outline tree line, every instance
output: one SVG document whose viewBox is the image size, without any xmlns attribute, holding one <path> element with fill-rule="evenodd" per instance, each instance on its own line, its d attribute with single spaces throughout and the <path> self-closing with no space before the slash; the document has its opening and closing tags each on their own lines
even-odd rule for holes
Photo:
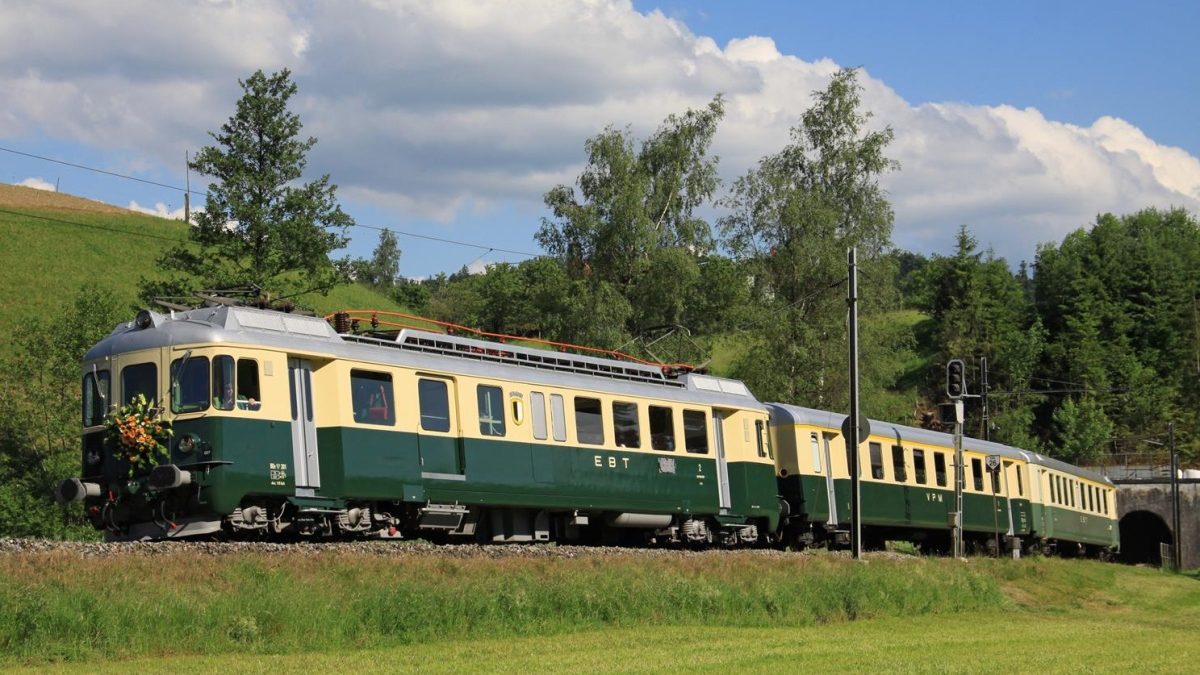
<svg viewBox="0 0 1200 675">
<path fill-rule="evenodd" d="M 165 252 L 155 273 L 141 279 L 142 301 L 205 289 L 260 288 L 266 305 L 341 283 L 361 283 L 426 316 L 488 331 L 621 350 L 666 362 L 687 361 L 745 381 L 759 398 L 833 410 L 847 409 L 846 251 L 855 246 L 860 266 L 860 358 L 864 413 L 879 419 L 936 427 L 935 406 L 944 400 L 944 363 L 954 357 L 971 363 L 971 392 L 981 394 L 982 360 L 987 362 L 988 414 L 972 401 L 966 432 L 1082 464 L 1103 462 L 1109 453 L 1142 450 L 1173 421 L 1184 456 L 1194 458 L 1200 391 L 1200 222 L 1184 209 L 1146 209 L 1122 215 L 1106 214 L 1014 267 L 978 244 L 967 225 L 961 226 L 949 255 L 927 256 L 897 249 L 892 242 L 893 212 L 879 178 L 902 167 L 887 156 L 892 128 L 870 124 L 854 69 L 838 71 L 797 120 L 786 145 L 722 189 L 711 144 L 726 110 L 720 95 L 703 107 L 668 116 L 652 134 L 639 140 L 628 128 L 609 126 L 585 142 L 586 165 L 573 184 L 553 186 L 543 196 L 547 210 L 535 238 L 546 254 L 519 264 L 493 264 L 477 275 L 464 270 L 418 281 L 402 277 L 399 242 L 385 229 L 371 258 L 335 258 L 353 221 L 339 206 L 329 176 L 299 184 L 313 139 L 300 140 L 301 120 L 287 108 L 296 89 L 288 71 L 247 77 L 235 113 L 194 160 L 191 168 L 212 178 L 205 209 L 189 232 L 189 242 Z M 66 313 L 75 329 L 65 332 L 36 325 L 17 330 L 0 375 L 0 534 L 81 536 L 80 515 L 47 502 L 54 480 L 74 472 L 78 460 L 78 364 L 85 350 L 129 313 L 116 300 L 82 292 Z M 21 366 L 31 360 L 52 365 L 31 381 Z"/>
</svg>

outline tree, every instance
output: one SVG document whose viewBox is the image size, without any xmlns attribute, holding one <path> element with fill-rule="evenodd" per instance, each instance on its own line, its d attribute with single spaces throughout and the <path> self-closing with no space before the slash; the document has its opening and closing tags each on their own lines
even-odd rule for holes
<svg viewBox="0 0 1200 675">
<path fill-rule="evenodd" d="M 190 168 L 215 180 L 208 187 L 205 209 L 197 214 L 189 235 L 190 245 L 177 246 L 166 253 L 158 263 L 171 275 L 164 281 L 142 281 L 142 295 L 147 299 L 156 295 L 185 295 L 199 288 L 224 289 L 256 285 L 282 297 L 308 291 L 326 292 L 336 284 L 346 282 L 346 266 L 333 263 L 329 254 L 346 244 L 345 229 L 354 222 L 336 202 L 336 189 L 327 176 L 296 186 L 306 166 L 306 153 L 316 144 L 316 138 L 300 139 L 300 117 L 287 109 L 290 99 L 298 92 L 287 68 L 268 77 L 260 70 L 239 83 L 244 91 L 233 114 L 218 133 L 209 133 L 217 145 L 203 147 L 190 164 Z"/>
<path fill-rule="evenodd" d="M 370 260 L 359 259 L 354 262 L 355 281 L 371 287 L 389 292 L 397 283 L 401 254 L 396 237 L 390 230 L 385 228 L 381 231 L 379 241 Z"/>
<path fill-rule="evenodd" d="M 651 251 L 659 247 L 681 246 L 700 253 L 712 246 L 708 224 L 693 215 L 696 208 L 709 200 L 719 183 L 716 171 L 717 159 L 708 157 L 708 149 L 724 111 L 722 96 L 716 96 L 706 108 L 668 117 L 660 128 L 635 151 L 631 132 L 610 127 L 584 143 L 589 163 L 577 180 L 582 201 L 571 186 L 558 185 L 545 195 L 545 203 L 553 211 L 554 219 L 544 219 L 536 238 L 549 253 L 563 261 L 579 277 L 587 270 L 597 277 L 624 287 L 637 277 Z"/>
<path fill-rule="evenodd" d="M 860 278 L 860 313 L 867 314 L 893 305 L 893 262 L 888 257 L 893 213 L 877 178 L 898 165 L 883 154 L 893 135 L 890 127 L 874 131 L 864 130 L 870 114 L 861 111 L 860 88 L 853 68 L 836 73 L 825 90 L 814 92 L 814 104 L 791 131 L 791 143 L 778 153 L 760 160 L 759 165 L 737 181 L 730 196 L 721 202 L 732 211 L 719 221 L 726 245 L 753 277 L 757 310 L 749 345 L 734 369 L 764 399 L 796 402 L 819 407 L 837 407 L 846 401 L 845 362 L 845 308 L 846 250 L 855 246 L 864 273 Z M 865 356 L 873 349 L 903 349 L 907 338 L 896 332 L 863 332 L 860 347 Z M 864 379 L 893 380 L 894 374 L 870 371 L 874 362 L 864 356 Z"/>
<path fill-rule="evenodd" d="M 95 537 L 78 505 L 55 505 L 52 492 L 57 481 L 80 472 L 80 364 L 86 351 L 108 333 L 121 318 L 127 318 L 127 311 L 109 290 L 80 289 L 70 304 L 51 314 L 62 319 L 54 321 L 35 315 L 15 330 L 10 351 L 0 362 L 0 536 Z"/>
</svg>

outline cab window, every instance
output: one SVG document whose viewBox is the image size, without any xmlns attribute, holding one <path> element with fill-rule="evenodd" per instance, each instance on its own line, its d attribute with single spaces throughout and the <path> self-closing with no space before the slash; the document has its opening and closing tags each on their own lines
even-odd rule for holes
<svg viewBox="0 0 1200 675">
<path fill-rule="evenodd" d="M 87 373 L 84 378 L 82 395 L 83 403 L 83 423 L 85 427 L 98 425 L 103 423 L 106 415 L 110 396 L 110 374 L 108 370 L 98 370 Z"/>
<path fill-rule="evenodd" d="M 256 360 L 243 358 L 237 360 L 237 409 L 255 411 L 261 408 L 261 400 L 258 370 L 258 364 Z"/>
<path fill-rule="evenodd" d="M 212 372 L 212 397 L 213 407 L 219 410 L 234 410 L 236 397 L 234 370 L 234 359 L 228 355 L 214 356 Z"/>
<path fill-rule="evenodd" d="M 185 358 L 175 359 L 171 365 L 171 410 L 175 413 L 186 413 L 202 411 L 209 409 L 209 361 L 207 357 L 199 356 L 190 356 Z"/>
<path fill-rule="evenodd" d="M 124 367 L 121 372 L 122 396 L 122 403 L 127 405 L 133 402 L 139 394 L 144 396 L 149 401 L 157 401 L 158 397 L 157 386 L 157 368 L 155 363 L 144 363 Z"/>
<path fill-rule="evenodd" d="M 355 369 L 350 372 L 351 394 L 354 421 L 359 423 L 394 426 L 396 417 L 394 402 L 392 378 L 390 374 Z"/>
</svg>

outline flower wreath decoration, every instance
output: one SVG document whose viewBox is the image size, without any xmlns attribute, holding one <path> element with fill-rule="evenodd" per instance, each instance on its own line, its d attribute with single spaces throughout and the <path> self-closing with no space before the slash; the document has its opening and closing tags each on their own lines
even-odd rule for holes
<svg viewBox="0 0 1200 675">
<path fill-rule="evenodd" d="M 175 434 L 170 422 L 159 419 L 152 400 L 148 400 L 140 393 L 133 401 L 121 407 L 106 418 L 105 445 L 112 449 L 114 456 L 128 460 L 130 477 L 140 470 L 147 471 L 157 464 L 169 459 L 168 441 Z"/>
</svg>

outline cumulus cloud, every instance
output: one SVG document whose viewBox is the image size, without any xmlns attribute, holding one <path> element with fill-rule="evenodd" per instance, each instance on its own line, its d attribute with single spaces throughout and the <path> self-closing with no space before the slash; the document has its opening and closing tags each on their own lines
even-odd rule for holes
<svg viewBox="0 0 1200 675">
<path fill-rule="evenodd" d="M 56 191 L 55 185 L 39 177 L 29 177 L 15 184 L 16 185 L 27 187 L 39 190 L 54 192 Z"/>
<path fill-rule="evenodd" d="M 6 93 L 6 109 L 0 112 L 0 137 L 63 139 L 176 168 L 184 151 L 212 142 L 207 135 L 230 115 L 239 92 L 236 82 L 255 69 L 292 68 L 301 91 L 294 107 L 319 143 L 310 155 L 309 170 L 331 174 L 341 197 L 379 210 L 402 222 L 417 219 L 450 226 L 463 218 L 504 205 L 521 212 L 536 210 L 546 189 L 573 180 L 584 163 L 583 141 L 608 125 L 627 126 L 639 137 L 652 132 L 666 115 L 706 104 L 718 92 L 725 94 L 728 108 L 714 147 L 727 183 L 788 142 L 789 129 L 840 65 L 828 60 L 809 62 L 782 52 L 769 36 L 745 36 L 720 45 L 659 12 L 640 14 L 626 0 L 439 2 L 361 0 L 353 3 L 211 2 L 175 6 L 147 0 L 107 4 L 57 1 L 0 4 L 0 85 Z M 1200 211 L 1200 161 L 1181 149 L 1162 146 L 1126 121 L 1105 116 L 1083 127 L 1046 119 L 1037 109 L 906 101 L 868 71 L 863 74 L 864 100 L 877 125 L 889 124 L 897 134 L 890 153 L 903 167 L 884 179 L 897 215 L 895 242 L 910 249 L 946 251 L 962 222 L 1007 258 L 1030 258 L 1037 242 L 1055 240 L 1102 212 L 1175 205 Z M 530 242 L 537 218 L 509 225 L 512 242 Z"/>
</svg>

